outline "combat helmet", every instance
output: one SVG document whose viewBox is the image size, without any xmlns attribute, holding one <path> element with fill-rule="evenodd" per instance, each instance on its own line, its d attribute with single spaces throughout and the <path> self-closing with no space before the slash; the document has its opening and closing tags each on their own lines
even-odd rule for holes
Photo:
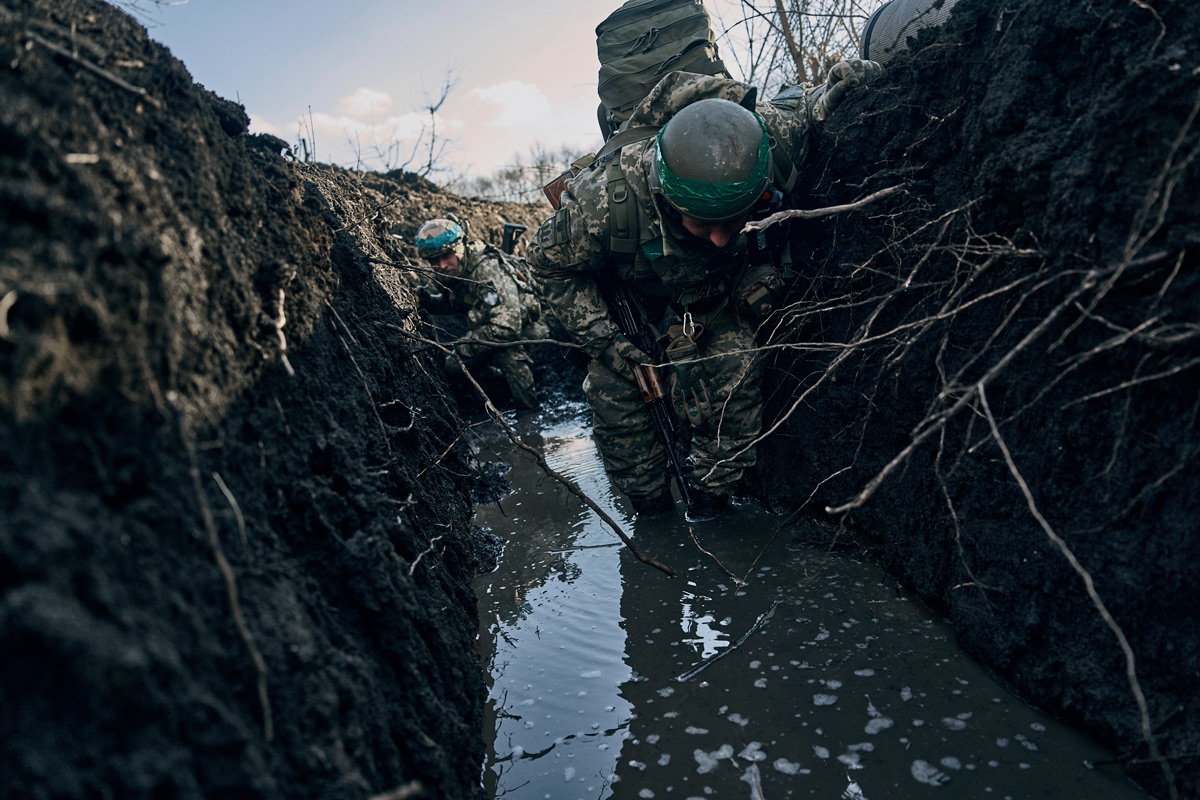
<svg viewBox="0 0 1200 800">
<path fill-rule="evenodd" d="M 448 215 L 448 218 L 440 218 L 427 221 L 418 230 L 415 241 L 420 256 L 428 261 L 452 253 L 456 254 L 461 259 L 465 256 L 466 236 L 466 227 L 455 215 Z"/>
<path fill-rule="evenodd" d="M 673 116 L 657 134 L 650 180 L 652 191 L 685 216 L 704 222 L 720 222 L 735 219 L 751 209 L 767 189 L 772 175 L 770 136 L 762 119 L 752 111 L 728 99 L 710 98 L 689 104 Z"/>
</svg>

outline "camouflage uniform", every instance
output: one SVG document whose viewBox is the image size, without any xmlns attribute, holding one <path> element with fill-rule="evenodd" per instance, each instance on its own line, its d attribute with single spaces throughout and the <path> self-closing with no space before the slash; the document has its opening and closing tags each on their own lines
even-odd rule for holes
<svg viewBox="0 0 1200 800">
<path fill-rule="evenodd" d="M 469 338 L 456 346 L 457 354 L 471 367 L 494 365 L 503 373 L 516 404 L 528 408 L 536 407 L 538 403 L 530 357 L 523 346 L 503 348 L 490 347 L 482 342 L 510 342 L 525 339 L 545 339 L 549 331 L 541 319 L 541 308 L 532 283 L 522 271 L 511 266 L 509 259 L 496 247 L 477 240 L 466 242 L 464 255 L 460 257 L 461 271 L 459 277 L 435 276 L 445 295 L 445 310 L 467 314 Z"/>
<path fill-rule="evenodd" d="M 607 470 L 619 489 L 635 500 L 655 497 L 670 489 L 666 456 L 627 363 L 609 346 L 621 339 L 594 278 L 605 274 L 625 282 L 649 319 L 658 319 L 669 307 L 680 316 L 688 312 L 705 329 L 698 342 L 702 368 L 715 412 L 691 428 L 692 488 L 727 497 L 745 470 L 755 463 L 754 441 L 761 429 L 761 360 L 752 355 L 759 318 L 738 298 L 746 292 L 748 279 L 745 268 L 746 237 L 742 235 L 729 247 L 718 249 L 688 233 L 655 205 L 649 182 L 655 140 L 649 139 L 625 145 L 617 155 L 636 217 L 637 247 L 633 254 L 611 252 L 607 165 L 598 162 L 568 182 L 559 210 L 542 224 L 526 252 L 547 302 L 591 359 L 584 388 L 594 415 L 594 433 Z M 716 97 L 747 105 L 755 90 L 745 84 L 725 78 L 678 72 L 667 75 L 636 108 L 628 126 L 661 126 L 680 109 L 697 100 Z M 764 121 L 771 138 L 773 160 L 786 174 L 806 156 L 811 113 L 803 93 L 789 99 L 755 104 L 754 110 Z"/>
</svg>

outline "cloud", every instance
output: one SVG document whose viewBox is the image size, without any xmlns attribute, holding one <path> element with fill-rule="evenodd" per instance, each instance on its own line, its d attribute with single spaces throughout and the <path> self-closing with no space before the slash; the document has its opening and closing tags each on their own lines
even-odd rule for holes
<svg viewBox="0 0 1200 800">
<path fill-rule="evenodd" d="M 487 87 L 473 89 L 470 94 L 500 106 L 499 115 L 487 124 L 492 127 L 510 127 L 536 125 L 550 117 L 551 103 L 536 85 L 513 80 Z"/>
<path fill-rule="evenodd" d="M 282 133 L 282 129 L 264 118 L 252 113 L 249 116 L 249 125 L 250 129 L 253 133 L 264 134 L 269 134 L 278 136 Z"/>
<path fill-rule="evenodd" d="M 362 119 L 368 119 L 378 115 L 387 114 L 392 108 L 394 104 L 392 96 L 386 92 L 365 88 L 359 88 L 351 95 L 342 98 L 338 104 L 338 111 L 347 116 Z"/>
</svg>

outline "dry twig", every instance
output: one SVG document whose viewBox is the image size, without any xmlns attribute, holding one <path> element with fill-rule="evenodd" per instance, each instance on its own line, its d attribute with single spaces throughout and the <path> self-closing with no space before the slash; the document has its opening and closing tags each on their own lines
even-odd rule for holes
<svg viewBox="0 0 1200 800">
<path fill-rule="evenodd" d="M 760 231 L 780 222 L 791 219 L 814 219 L 860 209 L 870 204 L 903 190 L 904 184 L 881 189 L 852 203 L 841 205 L 809 210 L 799 209 L 790 209 L 777 212 L 763 219 L 747 222 L 742 231 L 746 233 Z"/>
<path fill-rule="evenodd" d="M 570 492 L 582 501 L 606 523 L 625 544 L 638 560 L 663 572 L 669 576 L 674 576 L 674 571 L 669 567 L 643 554 L 634 544 L 618 523 L 568 477 L 552 469 L 541 452 L 522 441 L 462 361 L 453 350 L 437 342 L 402 330 L 405 335 L 434 347 L 447 355 L 455 358 L 463 374 L 483 400 L 488 414 L 501 426 L 512 443 L 532 457 L 539 467 L 548 475 L 560 483 Z"/>
</svg>

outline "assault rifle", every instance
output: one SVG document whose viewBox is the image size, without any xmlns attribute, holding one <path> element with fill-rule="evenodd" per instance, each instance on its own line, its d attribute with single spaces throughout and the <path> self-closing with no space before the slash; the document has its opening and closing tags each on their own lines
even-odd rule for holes
<svg viewBox="0 0 1200 800">
<path fill-rule="evenodd" d="M 631 363 L 632 371 L 660 439 L 664 447 L 671 472 L 679 488 L 681 497 L 686 505 L 691 504 L 686 478 L 687 471 L 677 445 L 678 429 L 674 413 L 668 402 L 662 376 L 656 366 Z M 614 276 L 597 282 L 614 321 L 620 331 L 633 344 L 657 363 L 664 363 L 665 359 L 651 330 L 634 310 L 624 283 Z"/>
</svg>

